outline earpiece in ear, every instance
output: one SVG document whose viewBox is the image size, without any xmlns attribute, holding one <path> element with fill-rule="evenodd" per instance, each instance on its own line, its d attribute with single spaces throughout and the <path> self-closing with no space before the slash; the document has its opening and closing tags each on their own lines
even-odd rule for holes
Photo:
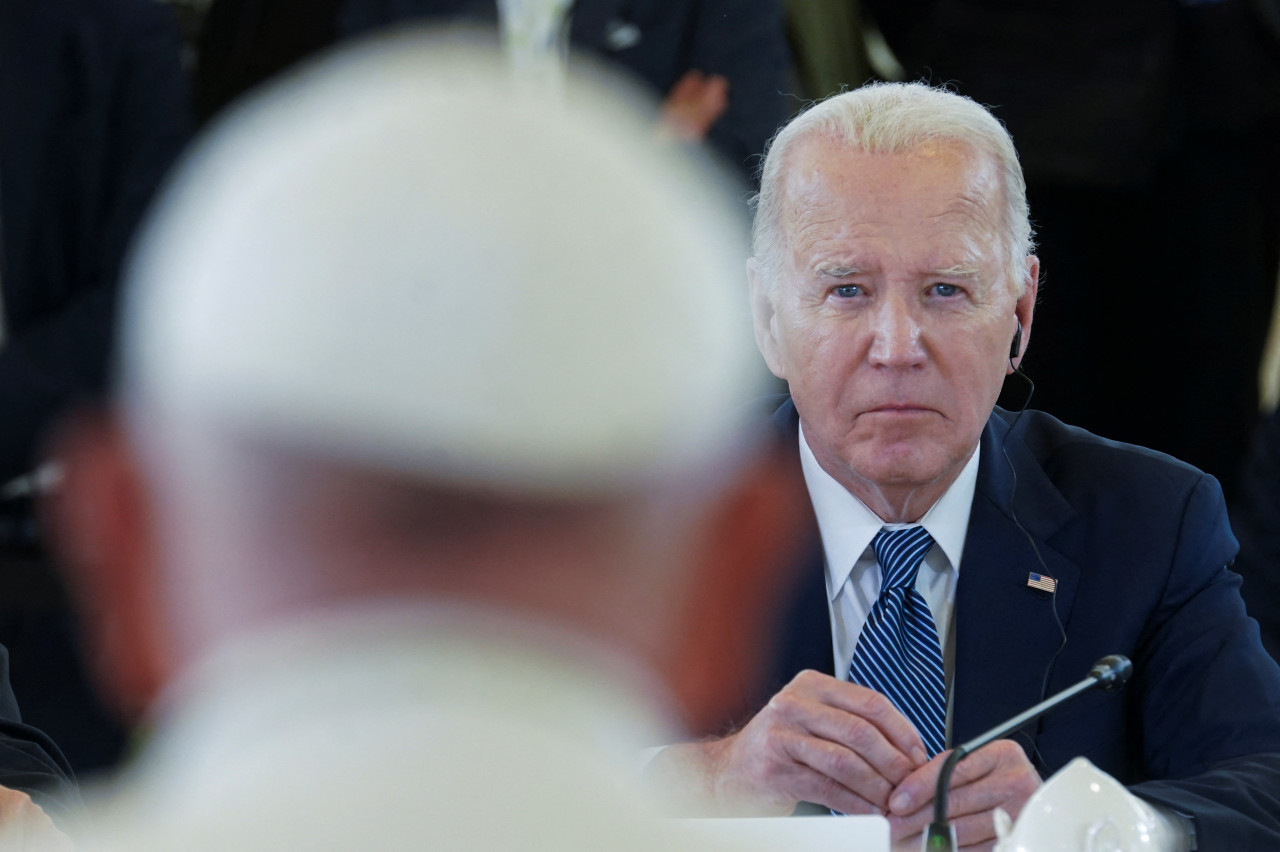
<svg viewBox="0 0 1280 852">
<path fill-rule="evenodd" d="M 1019 319 L 1016 330 L 1011 343 L 1009 358 L 1011 362 L 1020 355 L 1021 349 L 1022 327 Z"/>
</svg>

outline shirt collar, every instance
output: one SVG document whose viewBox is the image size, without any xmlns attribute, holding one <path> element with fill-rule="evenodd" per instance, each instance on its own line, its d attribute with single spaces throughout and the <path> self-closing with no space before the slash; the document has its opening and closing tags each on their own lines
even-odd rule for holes
<svg viewBox="0 0 1280 852">
<path fill-rule="evenodd" d="M 799 447 L 803 474 L 815 513 L 827 560 L 828 596 L 833 599 L 848 578 L 859 558 L 885 523 L 860 500 L 821 468 L 807 442 L 801 422 L 799 434 Z M 980 454 L 979 444 L 956 479 L 920 520 L 955 570 L 959 570 L 975 490 Z"/>
</svg>

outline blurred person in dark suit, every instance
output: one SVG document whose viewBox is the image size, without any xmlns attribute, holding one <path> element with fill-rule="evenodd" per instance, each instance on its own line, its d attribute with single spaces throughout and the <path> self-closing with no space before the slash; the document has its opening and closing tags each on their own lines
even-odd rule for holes
<svg viewBox="0 0 1280 852">
<path fill-rule="evenodd" d="M 133 229 L 163 174 L 185 140 L 188 119 L 185 80 L 179 68 L 176 36 L 166 10 L 147 0 L 8 0 L 0 4 L 0 485 L 31 471 L 39 461 L 41 444 L 51 423 L 78 400 L 101 393 L 107 376 L 117 274 Z M 0 544 L 6 582 L 0 635 L 15 648 L 27 675 L 22 704 L 44 723 L 57 716 L 68 730 L 93 727 L 92 707 L 78 702 L 65 619 L 42 601 L 33 605 L 28 586 L 55 585 L 39 567 L 40 579 L 29 584 L 16 562 L 26 566 L 36 542 L 26 504 L 0 490 L 7 536 Z M 79 807 L 71 767 L 49 737 L 22 723 L 10 679 L 9 654 L 0 647 L 0 785 L 29 792 L 42 808 L 60 818 Z M 7 788 L 0 793 L 0 832 L 8 817 L 21 813 Z"/>
<path fill-rule="evenodd" d="M 752 179 L 763 146 L 794 106 L 784 93 L 789 59 L 784 34 L 783 15 L 779 0 L 579 0 L 568 4 L 568 40 L 574 49 L 614 61 L 641 79 L 666 101 L 666 115 L 685 138 L 705 138 L 747 179 Z M 196 91 L 202 114 L 210 116 L 238 94 L 334 41 L 386 26 L 412 21 L 497 24 L 499 12 L 496 0 L 323 0 L 301 3 L 296 0 L 217 0 L 206 19 Z"/>
<path fill-rule="evenodd" d="M 0 289 L 4 309 L 0 329 L 0 482 L 28 472 L 38 461 L 39 441 L 50 422 L 73 401 L 102 392 L 107 376 L 117 275 L 131 235 L 150 198 L 185 141 L 188 128 L 188 93 L 178 61 L 177 35 L 168 11 L 151 0 L 8 0 L 0 5 Z"/>
</svg>

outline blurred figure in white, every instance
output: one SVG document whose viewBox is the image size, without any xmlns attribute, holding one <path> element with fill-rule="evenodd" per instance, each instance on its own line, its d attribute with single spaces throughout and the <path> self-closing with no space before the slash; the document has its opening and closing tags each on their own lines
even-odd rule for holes
<svg viewBox="0 0 1280 852">
<path fill-rule="evenodd" d="M 98 800 L 92 849 L 680 849 L 680 824 L 656 821 L 637 781 L 640 747 L 671 740 L 671 726 L 707 724 L 742 687 L 721 661 L 752 653 L 780 587 L 774 572 L 803 487 L 783 475 L 744 407 L 760 377 L 739 283 L 745 243 L 733 196 L 677 147 L 654 144 L 651 120 L 614 87 L 572 77 L 556 104 L 513 95 L 506 70 L 479 53 L 418 36 L 398 36 L 335 55 L 245 104 L 194 150 L 154 214 L 129 272 L 120 389 L 113 410 L 71 425 L 62 444 L 67 484 L 52 511 L 106 688 L 125 711 L 149 714 L 155 733 L 131 769 Z"/>
</svg>

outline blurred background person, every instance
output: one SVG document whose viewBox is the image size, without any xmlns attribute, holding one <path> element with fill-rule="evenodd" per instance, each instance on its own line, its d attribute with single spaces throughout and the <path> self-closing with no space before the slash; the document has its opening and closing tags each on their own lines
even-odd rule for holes
<svg viewBox="0 0 1280 852">
<path fill-rule="evenodd" d="M 744 178 L 752 179 L 765 143 L 796 104 L 785 94 L 790 63 L 780 0 L 577 0 L 565 3 L 565 40 L 576 50 L 619 65 L 643 80 L 664 103 L 663 117 L 679 137 L 691 140 L 706 138 Z M 498 25 L 502 4 L 492 0 L 217 0 L 209 10 L 200 38 L 197 100 L 201 116 L 209 117 L 243 92 L 320 49 L 351 36 L 407 21 Z"/>
<path fill-rule="evenodd" d="M 745 238 L 736 197 L 706 164 L 653 145 L 652 114 L 633 112 L 622 90 L 571 80 L 563 105 L 512 95 L 505 70 L 445 42 L 401 35 L 337 54 L 244 104 L 192 153 L 149 224 L 129 276 L 120 395 L 109 413 L 81 419 L 62 443 L 66 482 L 53 511 L 105 689 L 123 709 L 155 720 L 154 737 L 98 816 L 95 849 L 359 848 L 677 848 L 676 825 L 652 823 L 637 787 L 638 747 L 667 741 L 672 721 L 705 726 L 744 686 L 724 660 L 756 658 L 782 578 L 775 572 L 803 486 L 782 474 L 744 404 L 764 376 L 753 350 L 740 274 Z"/>
<path fill-rule="evenodd" d="M 188 123 L 186 83 L 179 66 L 177 33 L 166 10 L 151 0 L 8 0 L 0 5 L 0 232 L 3 243 L 2 279 L 3 309 L 0 349 L 0 481 L 31 471 L 43 430 L 70 401 L 101 391 L 105 384 L 116 278 L 130 236 L 157 185 L 185 141 Z"/>
<path fill-rule="evenodd" d="M 75 766 L 88 767 L 112 761 L 123 744 L 119 730 L 107 721 L 81 678 L 63 593 L 40 551 L 31 498 L 44 482 L 29 475 L 37 466 L 46 431 L 66 409 L 103 391 L 107 374 L 118 272 L 134 227 L 188 133 L 188 86 L 179 66 L 177 33 L 168 11 L 151 0 L 5 0 L 0 3 L 0 573 L 0 640 L 11 650 L 12 682 L 24 715 L 62 746 Z M 18 719 L 5 666 L 0 667 L 1 716 L 14 723 Z M 43 769 L 61 779 L 67 772 L 65 760 L 45 756 Z"/>
</svg>

